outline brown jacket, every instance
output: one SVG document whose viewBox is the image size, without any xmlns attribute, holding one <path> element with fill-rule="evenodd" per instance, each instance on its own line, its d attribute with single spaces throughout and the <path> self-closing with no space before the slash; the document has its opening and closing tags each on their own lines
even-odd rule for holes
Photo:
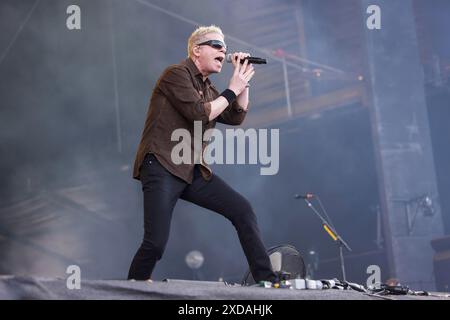
<svg viewBox="0 0 450 320">
<path fill-rule="evenodd" d="M 146 153 L 153 153 L 161 164 L 170 172 L 188 183 L 192 183 L 194 167 L 193 161 L 189 164 L 174 164 L 171 159 L 172 148 L 180 142 L 171 140 L 172 133 L 175 129 L 183 128 L 189 131 L 192 137 L 191 150 L 192 156 L 194 152 L 194 121 L 202 121 L 202 137 L 205 130 L 215 127 L 216 121 L 232 125 L 238 125 L 242 123 L 246 115 L 246 111 L 235 102 L 224 110 L 221 115 L 212 121 L 208 121 L 211 110 L 211 102 L 220 95 L 208 78 L 204 82 L 200 72 L 192 60 L 188 58 L 179 64 L 169 66 L 158 79 L 152 94 L 143 132 L 134 163 L 133 178 L 140 180 L 140 168 Z M 201 156 L 201 162 L 200 169 L 203 177 L 208 180 L 213 173 Z M 202 155 L 207 143 L 203 141 L 202 148 Z"/>
</svg>

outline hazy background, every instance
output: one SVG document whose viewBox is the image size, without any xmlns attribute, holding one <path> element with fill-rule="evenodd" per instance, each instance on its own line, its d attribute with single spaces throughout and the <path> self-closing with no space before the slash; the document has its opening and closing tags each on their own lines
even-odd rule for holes
<svg viewBox="0 0 450 320">
<path fill-rule="evenodd" d="M 301 1 L 263 0 L 259 1 L 153 0 L 128 1 L 0 0 L 0 13 L 0 273 L 52 276 L 63 276 L 69 263 L 81 266 L 83 276 L 96 279 L 125 279 L 132 258 L 143 236 L 142 194 L 139 183 L 130 176 L 154 83 L 166 66 L 186 58 L 186 41 L 197 24 L 217 24 L 224 30 L 229 47 L 265 57 L 275 51 L 308 59 L 319 64 L 300 63 L 293 58 L 288 61 L 301 67 L 287 66 L 291 106 L 301 106 L 303 99 L 361 83 L 356 76 L 368 74 L 360 42 L 365 26 L 364 16 L 354 8 L 358 1 L 341 1 L 337 10 L 335 0 Z M 337 229 L 354 250 L 348 257 L 349 278 L 362 282 L 368 264 L 386 265 L 383 246 L 376 223 L 379 198 L 369 109 L 357 102 L 327 110 L 306 113 L 283 121 L 271 122 L 270 118 L 256 127 L 280 129 L 280 170 L 276 176 L 260 176 L 258 165 L 215 165 L 212 169 L 251 202 L 258 216 L 264 241 L 267 247 L 285 243 L 293 245 L 301 252 L 313 277 L 339 277 L 337 248 L 304 202 L 293 199 L 293 194 L 311 192 L 319 195 Z M 154 272 L 154 279 L 175 278 L 190 279 L 193 275 L 183 260 L 190 250 L 200 250 L 206 261 L 196 276 L 201 279 L 239 281 L 248 268 L 233 226 L 219 215 L 180 200 L 176 206 L 167 251 Z M 447 32 L 450 28 L 450 3 L 444 0 L 416 1 L 424 70 L 427 81 L 427 103 L 443 218 L 447 234 L 450 229 L 450 126 L 450 101 L 449 97 L 450 49 Z M 282 63 L 269 56 L 269 65 L 258 66 L 251 90 L 252 104 L 247 120 L 249 125 L 263 111 L 285 110 L 287 103 Z M 68 30 L 66 8 L 73 3 L 81 7 L 81 30 Z M 336 21 L 347 9 L 356 22 L 349 30 L 355 35 L 347 39 Z M 226 88 L 231 67 L 225 65 L 223 74 L 211 76 L 218 88 Z M 320 64 L 345 71 L 344 76 L 325 70 Z"/>
</svg>

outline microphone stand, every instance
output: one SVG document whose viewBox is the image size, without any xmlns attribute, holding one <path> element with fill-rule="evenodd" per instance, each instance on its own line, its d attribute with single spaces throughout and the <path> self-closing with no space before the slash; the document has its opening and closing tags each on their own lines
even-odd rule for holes
<svg viewBox="0 0 450 320">
<path fill-rule="evenodd" d="M 350 247 L 336 231 L 316 209 L 308 199 L 309 198 L 305 197 L 304 200 L 307 204 L 322 222 L 324 229 L 337 244 L 339 248 L 340 261 L 343 278 L 344 281 L 346 281 L 345 263 L 344 264 L 343 247 L 345 247 L 348 251 L 352 251 Z"/>
</svg>

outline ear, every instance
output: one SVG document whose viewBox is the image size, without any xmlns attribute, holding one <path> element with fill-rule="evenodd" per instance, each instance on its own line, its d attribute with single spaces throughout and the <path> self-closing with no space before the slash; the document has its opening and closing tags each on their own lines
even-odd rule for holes
<svg viewBox="0 0 450 320">
<path fill-rule="evenodd" d="M 200 55 L 200 46 L 194 46 L 193 49 L 193 53 L 195 57 L 201 56 Z"/>
</svg>

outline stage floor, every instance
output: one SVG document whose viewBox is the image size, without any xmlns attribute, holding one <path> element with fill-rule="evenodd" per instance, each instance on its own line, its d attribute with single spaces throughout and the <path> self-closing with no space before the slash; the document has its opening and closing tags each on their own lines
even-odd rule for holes
<svg viewBox="0 0 450 320">
<path fill-rule="evenodd" d="M 81 289 L 67 289 L 66 279 L 54 279 L 5 275 L 0 277 L 0 299 L 14 300 L 19 299 L 72 300 L 191 300 L 386 300 L 450 300 L 450 293 L 434 293 L 430 296 L 399 295 L 377 296 L 351 290 L 339 290 L 335 289 L 321 290 L 302 290 L 255 287 L 243 287 L 239 285 L 229 285 L 219 282 L 176 280 L 155 281 L 151 283 L 143 281 L 109 280 L 89 280 L 81 281 Z"/>
</svg>

